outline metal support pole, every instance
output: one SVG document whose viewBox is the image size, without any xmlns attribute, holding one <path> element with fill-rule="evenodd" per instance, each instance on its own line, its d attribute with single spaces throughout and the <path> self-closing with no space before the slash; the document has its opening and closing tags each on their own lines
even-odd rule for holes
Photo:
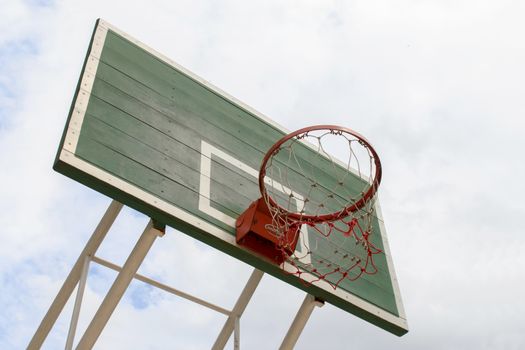
<svg viewBox="0 0 525 350">
<path fill-rule="evenodd" d="M 320 307 L 324 305 L 324 302 L 315 299 L 315 297 L 309 294 L 307 294 L 286 335 L 279 349 L 282 350 L 289 350 L 293 349 L 309 318 L 315 306 Z"/>
<path fill-rule="evenodd" d="M 212 348 L 212 350 L 222 350 L 225 346 L 233 331 L 235 326 L 235 319 L 241 316 L 255 291 L 264 273 L 258 269 L 254 269 L 249 279 L 230 314 Z"/>
<path fill-rule="evenodd" d="M 113 200 L 106 211 L 91 237 L 84 248 L 68 276 L 40 324 L 28 346 L 28 350 L 36 349 L 40 349 L 46 338 L 76 286 L 79 281 L 86 256 L 94 255 L 122 208 L 122 204 Z"/>
<path fill-rule="evenodd" d="M 236 318 L 235 316 L 234 335 L 234 350 L 240 350 L 240 318 L 238 315 Z"/>
<path fill-rule="evenodd" d="M 90 261 L 90 257 L 86 256 L 82 270 L 75 301 L 68 334 L 65 349 L 70 350 L 72 349 L 80 312 L 81 306 L 82 301 L 88 274 Z"/>
<path fill-rule="evenodd" d="M 157 236 L 164 235 L 164 229 L 160 230 L 154 226 L 154 223 L 151 219 L 126 261 L 121 271 L 118 275 L 103 301 L 85 332 L 76 349 L 91 349 L 100 335 L 102 331 L 137 271 Z"/>
</svg>

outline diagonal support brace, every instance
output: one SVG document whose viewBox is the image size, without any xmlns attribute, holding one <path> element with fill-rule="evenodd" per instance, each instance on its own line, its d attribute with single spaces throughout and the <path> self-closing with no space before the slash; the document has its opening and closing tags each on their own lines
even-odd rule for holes
<svg viewBox="0 0 525 350">
<path fill-rule="evenodd" d="M 315 306 L 322 307 L 324 304 L 324 302 L 315 298 L 313 295 L 307 294 L 286 335 L 279 349 L 280 350 L 289 350 L 293 349 L 309 318 Z"/>
<path fill-rule="evenodd" d="M 263 272 L 255 268 L 250 277 L 230 314 L 213 346 L 212 345 L 212 350 L 222 350 L 231 336 L 235 328 L 235 324 L 241 316 L 249 302 L 257 287 L 264 274 Z"/>
</svg>

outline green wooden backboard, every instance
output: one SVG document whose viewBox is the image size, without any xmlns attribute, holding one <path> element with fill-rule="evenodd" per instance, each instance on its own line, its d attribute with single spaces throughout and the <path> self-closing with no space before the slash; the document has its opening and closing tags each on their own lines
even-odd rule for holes
<svg viewBox="0 0 525 350">
<path fill-rule="evenodd" d="M 235 219 L 260 195 L 257 183 L 259 167 L 266 151 L 280 138 L 288 133 L 285 129 L 172 61 L 100 19 L 96 25 L 54 166 L 55 170 L 150 216 L 340 308 L 358 316 L 397 335 L 405 334 L 408 330 L 379 206 L 376 208 L 374 244 L 384 251 L 375 261 L 379 271 L 376 275 L 366 275 L 355 281 L 341 283 L 337 289 L 323 281 L 313 284 L 304 283 L 296 276 L 284 273 L 280 267 L 235 243 Z M 315 278 L 307 273 L 300 276 L 306 280 Z"/>
</svg>

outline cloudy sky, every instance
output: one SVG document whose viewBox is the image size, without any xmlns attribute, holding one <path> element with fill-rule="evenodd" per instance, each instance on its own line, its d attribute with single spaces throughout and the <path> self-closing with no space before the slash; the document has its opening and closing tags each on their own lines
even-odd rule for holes
<svg viewBox="0 0 525 350">
<path fill-rule="evenodd" d="M 521 1 L 502 0 L 494 1 L 267 1 L 106 1 L 0 0 L 0 311 L 0 349 L 24 349 L 111 199 L 55 173 L 51 168 L 95 20 L 100 17 L 152 47 L 291 130 L 301 126 L 328 122 L 348 126 L 367 136 L 381 155 L 385 173 L 380 195 L 390 243 L 411 332 L 400 339 L 330 305 L 315 310 L 296 347 L 300 349 L 525 349 L 525 241 L 523 228 L 525 185 L 525 137 L 525 4 Z M 213 343 L 226 317 L 134 281 L 96 345 L 101 349 L 208 349 Z M 251 268 L 171 229 L 156 243 L 139 271 L 230 309 L 251 272 Z M 277 349 L 305 294 L 265 275 L 241 322 L 241 346 L 245 349 Z M 121 265 L 148 220 L 141 214 L 125 208 L 98 254 Z M 116 274 L 92 264 L 78 331 L 84 330 Z M 71 309 L 70 304 L 45 343 L 47 349 L 63 348 Z"/>
</svg>

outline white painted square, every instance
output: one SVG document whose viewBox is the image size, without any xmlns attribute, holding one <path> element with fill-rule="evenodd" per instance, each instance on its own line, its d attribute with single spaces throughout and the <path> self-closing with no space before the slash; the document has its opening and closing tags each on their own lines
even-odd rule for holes
<svg viewBox="0 0 525 350">
<path fill-rule="evenodd" d="M 236 219 L 221 211 L 211 206 L 210 198 L 211 194 L 211 162 L 212 156 L 218 157 L 257 179 L 259 176 L 259 171 L 251 167 L 227 153 L 219 149 L 203 140 L 201 140 L 201 152 L 200 175 L 199 198 L 198 209 L 210 216 L 234 228 Z M 296 246 L 296 256 L 305 256 L 300 259 L 303 263 L 307 264 L 311 262 L 309 255 L 301 251 L 301 247 L 309 245 L 306 225 L 302 225 L 300 232 L 299 242 Z M 266 177 L 265 182 L 278 190 L 288 195 L 292 190 L 281 184 Z M 298 208 L 304 199 L 302 196 L 294 191 L 294 196 Z"/>
</svg>

